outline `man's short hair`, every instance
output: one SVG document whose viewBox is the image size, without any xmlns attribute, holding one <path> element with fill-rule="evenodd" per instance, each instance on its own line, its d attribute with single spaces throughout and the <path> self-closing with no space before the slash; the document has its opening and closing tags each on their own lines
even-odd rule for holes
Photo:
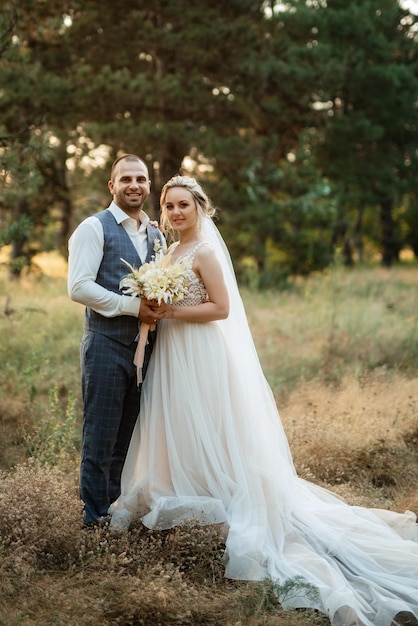
<svg viewBox="0 0 418 626">
<path fill-rule="evenodd" d="M 145 161 L 140 157 L 134 154 L 132 154 L 126 153 L 128 154 L 123 154 L 116 159 L 113 163 L 111 167 L 111 180 L 113 180 L 113 177 L 115 169 L 118 163 L 123 160 L 132 161 L 132 162 L 137 161 L 141 162 L 144 164 L 148 172 L 148 167 Z"/>
</svg>

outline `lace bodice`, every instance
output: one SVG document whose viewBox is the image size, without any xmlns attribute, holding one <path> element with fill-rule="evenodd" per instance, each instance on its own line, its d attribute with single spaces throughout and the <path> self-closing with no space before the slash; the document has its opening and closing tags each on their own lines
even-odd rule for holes
<svg viewBox="0 0 418 626">
<path fill-rule="evenodd" d="M 183 299 L 175 303 L 176 306 L 191 306 L 203 303 L 209 298 L 204 284 L 200 277 L 191 269 L 190 270 L 187 291 Z M 203 245 L 211 245 L 206 242 L 200 242 L 187 253 L 180 258 L 190 261 L 190 268 L 192 267 L 195 255 L 199 247 Z"/>
</svg>

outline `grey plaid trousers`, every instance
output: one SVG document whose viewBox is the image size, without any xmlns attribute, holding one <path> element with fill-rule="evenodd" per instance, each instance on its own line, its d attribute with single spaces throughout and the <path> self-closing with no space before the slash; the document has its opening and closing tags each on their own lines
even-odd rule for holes
<svg viewBox="0 0 418 626">
<path fill-rule="evenodd" d="M 98 523 L 101 518 L 106 518 L 110 504 L 120 496 L 120 482 L 122 470 L 134 426 L 139 415 L 140 390 L 137 386 L 136 369 L 133 363 L 136 341 L 126 346 L 104 335 L 90 331 L 85 331 L 80 347 L 83 403 L 83 418 L 82 447 L 80 470 L 80 496 L 84 504 L 84 524 Z M 143 370 L 144 375 L 149 361 L 155 333 L 149 333 L 149 345 L 146 349 Z"/>
</svg>

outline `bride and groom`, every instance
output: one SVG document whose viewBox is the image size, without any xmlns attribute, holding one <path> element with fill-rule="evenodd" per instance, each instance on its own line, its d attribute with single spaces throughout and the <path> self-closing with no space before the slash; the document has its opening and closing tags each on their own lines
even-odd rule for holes
<svg viewBox="0 0 418 626">
<path fill-rule="evenodd" d="M 121 492 L 109 510 L 111 517 L 110 527 L 116 530 L 127 528 L 133 520 L 140 519 L 148 528 L 165 529 L 191 519 L 201 524 L 225 524 L 227 528 L 225 576 L 236 579 L 257 580 L 268 578 L 282 582 L 298 577 L 318 591 L 316 596 L 296 593 L 283 607 L 313 607 L 325 613 L 334 626 L 350 626 L 355 624 L 389 626 L 398 613 L 407 612 L 418 618 L 418 551 L 416 518 L 411 512 L 401 514 L 350 506 L 332 493 L 298 477 L 272 393 L 264 377 L 255 349 L 227 249 L 212 219 L 214 210 L 202 187 L 193 178 L 178 176 L 167 182 L 161 194 L 162 222 L 167 231 L 174 230 L 178 239 L 168 250 L 171 259 L 188 258 L 191 268 L 187 294 L 181 302 L 155 307 L 152 317 L 158 320 L 157 338 L 142 389 L 139 419 L 135 423 L 121 477 Z"/>
</svg>

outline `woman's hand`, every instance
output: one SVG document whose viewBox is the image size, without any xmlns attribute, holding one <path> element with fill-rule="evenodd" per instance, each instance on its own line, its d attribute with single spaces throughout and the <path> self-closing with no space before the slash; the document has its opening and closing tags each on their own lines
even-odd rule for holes
<svg viewBox="0 0 418 626">
<path fill-rule="evenodd" d="M 173 305 L 163 302 L 162 302 L 158 310 L 160 316 L 159 319 L 168 318 L 172 318 L 174 317 L 173 313 L 173 309 L 174 309 Z"/>
<path fill-rule="evenodd" d="M 164 305 L 159 305 L 158 302 L 145 299 L 146 298 L 141 298 L 141 302 L 138 317 L 141 322 L 151 325 L 153 325 L 160 319 L 166 316 L 163 314 L 162 307 Z"/>
</svg>

